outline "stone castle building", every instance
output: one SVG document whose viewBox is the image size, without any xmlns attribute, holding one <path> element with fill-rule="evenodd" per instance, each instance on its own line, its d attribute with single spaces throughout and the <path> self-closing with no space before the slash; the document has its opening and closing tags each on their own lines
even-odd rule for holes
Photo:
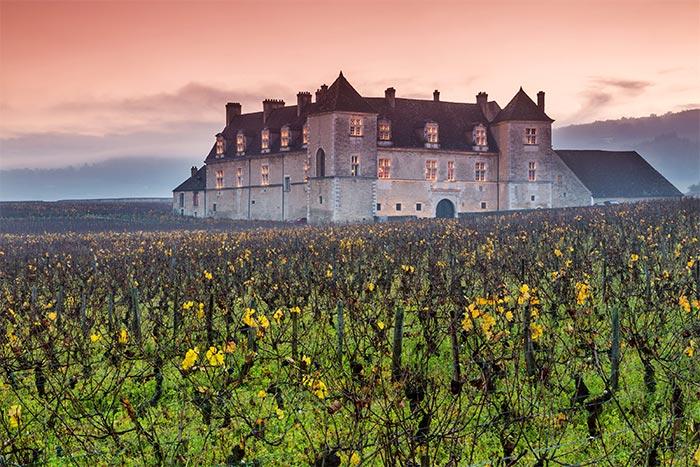
<svg viewBox="0 0 700 467">
<path fill-rule="evenodd" d="M 552 145 L 552 120 L 545 112 L 545 92 L 538 92 L 536 104 L 521 88 L 503 109 L 482 91 L 473 103 L 444 102 L 436 89 L 432 100 L 397 98 L 395 89 L 387 88 L 384 97 L 362 97 L 340 73 L 334 84 L 317 89 L 314 101 L 310 92 L 299 92 L 296 105 L 288 106 L 281 100 L 264 99 L 262 112 L 243 113 L 240 103 L 226 103 L 226 123 L 200 169 L 193 166 L 191 176 L 173 191 L 173 210 L 181 215 L 288 221 L 306 219 L 309 223 L 369 221 L 392 217 L 453 217 L 470 212 L 580 206 L 602 203 L 682 196 L 678 190 L 635 152 L 553 150 Z"/>
</svg>

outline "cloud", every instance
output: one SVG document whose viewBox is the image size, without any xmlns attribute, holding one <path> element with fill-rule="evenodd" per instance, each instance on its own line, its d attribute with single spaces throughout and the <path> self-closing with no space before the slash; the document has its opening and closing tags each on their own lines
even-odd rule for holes
<svg viewBox="0 0 700 467">
<path fill-rule="evenodd" d="M 607 77 L 597 77 L 589 80 L 589 84 L 580 94 L 583 100 L 583 103 L 578 111 L 566 121 L 573 122 L 591 119 L 599 115 L 601 110 L 605 107 L 618 104 L 618 103 L 640 95 L 654 84 L 648 81 L 622 79 Z"/>
</svg>

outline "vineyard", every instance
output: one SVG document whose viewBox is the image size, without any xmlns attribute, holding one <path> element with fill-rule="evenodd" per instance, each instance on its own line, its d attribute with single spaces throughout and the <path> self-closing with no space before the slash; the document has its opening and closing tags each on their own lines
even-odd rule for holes
<svg viewBox="0 0 700 467">
<path fill-rule="evenodd" d="M 92 465 L 96 464 L 485 466 L 490 465 L 700 465 L 700 199 L 439 220 L 327 227 L 265 228 L 231 231 L 190 230 L 16 234 L 0 234 L 0 465 L 37 463 Z"/>
</svg>

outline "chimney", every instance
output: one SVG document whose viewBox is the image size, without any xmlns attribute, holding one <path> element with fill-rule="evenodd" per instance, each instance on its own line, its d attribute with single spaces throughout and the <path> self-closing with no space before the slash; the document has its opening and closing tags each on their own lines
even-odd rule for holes
<svg viewBox="0 0 700 467">
<path fill-rule="evenodd" d="M 440 101 L 440 94 L 439 90 L 435 89 L 433 93 L 433 100 L 436 102 Z"/>
<path fill-rule="evenodd" d="M 329 87 L 325 84 L 323 84 L 316 92 L 316 101 L 317 103 L 321 101 L 322 100 L 324 95 L 328 88 Z"/>
<path fill-rule="evenodd" d="M 263 123 L 266 123 L 269 117 L 271 112 L 275 109 L 279 108 L 284 107 L 285 104 L 283 100 L 273 99 L 264 99 L 263 102 Z"/>
<path fill-rule="evenodd" d="M 545 111 L 545 92 L 540 90 L 537 94 L 537 104 L 539 109 L 543 112 Z"/>
<path fill-rule="evenodd" d="M 396 91 L 394 87 L 390 87 L 385 90 L 385 100 L 389 107 L 394 108 L 395 106 L 395 95 Z"/>
<path fill-rule="evenodd" d="M 226 103 L 226 125 L 228 126 L 231 122 L 235 116 L 240 116 L 242 108 L 240 103 Z"/>
<path fill-rule="evenodd" d="M 301 116 L 304 112 L 307 107 L 311 102 L 311 93 L 305 91 L 297 93 L 297 116 Z"/>
<path fill-rule="evenodd" d="M 196 166 L 192 166 L 191 169 L 191 177 L 195 177 L 196 173 L 197 173 L 198 169 Z"/>
<path fill-rule="evenodd" d="M 476 96 L 476 102 L 480 107 L 483 113 L 486 115 L 486 107 L 488 100 L 488 95 L 487 93 L 482 91 L 483 92 L 479 92 Z"/>
</svg>

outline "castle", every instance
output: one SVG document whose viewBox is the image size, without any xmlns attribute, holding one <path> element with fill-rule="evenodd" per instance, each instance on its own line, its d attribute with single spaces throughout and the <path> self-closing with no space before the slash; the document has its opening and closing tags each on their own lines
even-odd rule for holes
<svg viewBox="0 0 700 467">
<path fill-rule="evenodd" d="M 286 106 L 282 100 L 264 99 L 262 112 L 243 114 L 240 103 L 226 103 L 226 126 L 216 138 L 202 168 L 193 167 L 191 176 L 173 191 L 173 211 L 180 215 L 287 221 L 304 219 L 310 223 L 374 221 L 394 217 L 458 217 L 460 213 L 577 206 L 682 196 L 678 190 L 635 152 L 556 150 L 552 149 L 552 120 L 545 112 L 545 92 L 538 92 L 536 104 L 521 88 L 503 109 L 483 92 L 477 94 L 475 103 L 443 102 L 437 89 L 430 100 L 399 98 L 394 88 L 387 88 L 384 97 L 362 97 L 341 73 L 330 87 L 323 85 L 315 93 L 299 92 L 295 106 Z"/>
</svg>

